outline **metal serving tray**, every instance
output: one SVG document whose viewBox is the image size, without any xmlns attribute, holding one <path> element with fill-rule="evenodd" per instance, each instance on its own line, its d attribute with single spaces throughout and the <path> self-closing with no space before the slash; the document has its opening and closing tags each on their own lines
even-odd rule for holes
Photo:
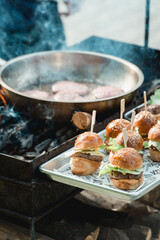
<svg viewBox="0 0 160 240">
<path fill-rule="evenodd" d="M 73 186 L 83 189 L 89 190 L 110 196 L 121 200 L 128 201 L 136 200 L 153 189 L 160 184 L 160 163 L 153 162 L 149 157 L 148 149 L 144 151 L 143 159 L 144 177 L 144 182 L 138 189 L 134 190 L 127 191 L 118 189 L 114 187 L 108 175 L 101 175 L 99 178 L 99 170 L 94 174 L 86 176 L 78 176 L 71 173 L 70 166 L 70 157 L 64 157 L 69 152 L 75 148 L 71 148 L 71 149 L 64 152 L 45 163 L 40 166 L 40 171 L 48 175 L 52 179 L 59 182 Z M 102 151 L 105 155 L 102 166 L 108 161 L 108 154 L 103 149 Z M 105 129 L 98 134 L 104 140 Z"/>
<path fill-rule="evenodd" d="M 129 111 L 124 114 L 124 118 L 130 121 L 131 119 L 132 112 L 139 108 L 144 107 L 144 103 L 143 103 L 139 105 Z"/>
</svg>

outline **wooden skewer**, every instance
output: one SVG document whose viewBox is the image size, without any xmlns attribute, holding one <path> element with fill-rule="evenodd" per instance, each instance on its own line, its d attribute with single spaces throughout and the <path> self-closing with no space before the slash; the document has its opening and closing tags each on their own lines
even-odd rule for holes
<svg viewBox="0 0 160 240">
<path fill-rule="evenodd" d="M 135 111 L 132 112 L 131 121 L 131 132 L 133 132 L 133 128 L 135 115 Z"/>
<path fill-rule="evenodd" d="M 93 129 L 95 124 L 96 114 L 96 110 L 93 110 L 92 115 L 91 128 L 90 133 L 91 131 L 91 135 L 93 133 Z"/>
<path fill-rule="evenodd" d="M 146 91 L 144 91 L 144 100 L 145 110 L 145 114 L 147 110 L 147 102 Z"/>
<path fill-rule="evenodd" d="M 123 99 L 121 100 L 120 109 L 120 118 L 122 121 L 123 117 L 123 114 L 125 110 L 125 99 Z"/>
<path fill-rule="evenodd" d="M 128 138 L 127 133 L 127 129 L 126 128 L 122 128 L 124 129 L 122 130 L 123 132 L 124 144 L 125 150 L 127 147 L 127 142 Z"/>
</svg>

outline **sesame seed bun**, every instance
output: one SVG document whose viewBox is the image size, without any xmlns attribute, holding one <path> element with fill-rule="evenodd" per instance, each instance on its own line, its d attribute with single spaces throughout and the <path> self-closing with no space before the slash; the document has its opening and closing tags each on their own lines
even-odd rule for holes
<svg viewBox="0 0 160 240">
<path fill-rule="evenodd" d="M 138 127 L 139 133 L 141 136 L 145 136 L 149 134 L 148 133 L 151 127 L 153 127 L 156 123 L 156 117 L 151 113 L 147 111 L 148 112 L 142 111 L 137 114 L 136 115 L 134 121 L 134 128 Z"/>
<path fill-rule="evenodd" d="M 140 134 L 137 133 L 133 131 L 132 133 L 131 130 L 128 130 L 127 133 L 128 138 L 127 143 L 127 147 L 129 147 L 133 148 L 137 150 L 142 150 L 143 148 L 143 139 Z M 124 137 L 122 132 L 120 133 L 119 133 L 116 139 L 116 142 L 120 145 L 124 146 Z"/>
<path fill-rule="evenodd" d="M 121 149 L 116 152 L 109 157 L 109 160 L 111 164 L 119 168 L 131 170 L 134 170 L 143 166 L 143 160 L 140 154 L 136 150 L 132 148 L 126 148 L 128 149 L 123 148 L 125 149 Z"/>
<path fill-rule="evenodd" d="M 101 164 L 101 162 L 93 161 L 83 158 L 77 157 L 72 157 L 70 161 L 70 167 L 73 174 L 80 175 L 87 175 L 95 173 L 100 166 Z"/>
<path fill-rule="evenodd" d="M 77 137 L 77 138 L 75 142 L 75 149 L 78 150 L 92 149 L 98 149 L 99 147 L 99 146 L 103 145 L 103 142 L 101 138 L 98 134 L 93 132 L 91 135 L 91 132 L 85 132 L 81 134 Z"/>
<path fill-rule="evenodd" d="M 127 128 L 127 130 L 130 130 L 131 128 L 131 124 L 128 120 L 122 119 L 117 119 L 112 121 L 107 125 L 106 130 L 106 138 L 109 139 L 110 137 L 115 138 L 116 138 L 119 133 L 123 131 L 122 130 L 123 128 Z"/>
</svg>

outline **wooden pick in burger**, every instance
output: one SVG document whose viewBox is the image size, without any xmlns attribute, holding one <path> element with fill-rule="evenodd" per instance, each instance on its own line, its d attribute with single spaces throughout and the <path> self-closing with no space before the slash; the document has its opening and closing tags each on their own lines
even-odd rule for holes
<svg viewBox="0 0 160 240">
<path fill-rule="evenodd" d="M 91 131 L 91 135 L 92 135 L 95 123 L 96 115 L 96 110 L 93 110 L 92 115 L 91 128 L 90 133 Z"/>
<path fill-rule="evenodd" d="M 127 142 L 128 138 L 127 133 L 127 129 L 126 128 L 122 128 L 124 129 L 122 130 L 123 132 L 124 144 L 125 150 L 127 147 Z"/>
<path fill-rule="evenodd" d="M 123 118 L 123 114 L 125 110 L 125 99 L 121 99 L 120 108 L 120 117 L 121 121 Z"/>
<path fill-rule="evenodd" d="M 145 115 L 147 111 L 147 101 L 146 92 L 145 90 L 143 96 L 144 94 L 144 101 L 145 111 Z"/>
<path fill-rule="evenodd" d="M 131 121 L 131 132 L 133 132 L 133 128 L 135 115 L 135 111 L 132 112 Z"/>
</svg>

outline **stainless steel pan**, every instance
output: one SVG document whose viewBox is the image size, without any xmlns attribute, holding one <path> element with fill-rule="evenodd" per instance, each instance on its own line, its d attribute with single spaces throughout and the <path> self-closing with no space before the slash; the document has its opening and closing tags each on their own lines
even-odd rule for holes
<svg viewBox="0 0 160 240">
<path fill-rule="evenodd" d="M 143 74 L 139 68 L 131 63 L 119 58 L 113 56 L 91 52 L 77 51 L 50 51 L 46 52 L 41 52 L 22 56 L 9 61 L 2 66 L 0 72 L 0 83 L 6 98 L 16 107 L 22 109 L 27 113 L 34 117 L 49 119 L 53 119 L 56 121 L 65 121 L 70 120 L 74 111 L 80 111 L 91 112 L 96 108 L 97 114 L 108 111 L 108 112 L 115 108 L 119 107 L 119 103 L 122 98 L 125 98 L 126 103 L 132 100 L 137 90 L 142 84 L 144 79 Z M 79 102 L 67 102 L 48 100 L 42 100 L 44 99 L 30 97 L 21 92 L 22 91 L 36 85 L 47 83 L 51 85 L 55 81 L 66 80 L 66 79 L 74 81 L 83 81 L 83 80 L 100 85 L 112 85 L 120 87 L 126 92 L 118 96 L 98 100 Z"/>
</svg>

